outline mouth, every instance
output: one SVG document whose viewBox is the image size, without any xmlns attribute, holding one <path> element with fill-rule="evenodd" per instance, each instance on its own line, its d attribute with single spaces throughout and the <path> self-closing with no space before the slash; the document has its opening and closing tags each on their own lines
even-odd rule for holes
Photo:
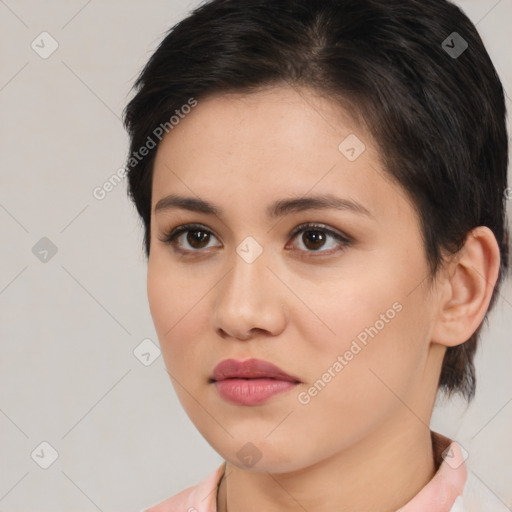
<svg viewBox="0 0 512 512">
<path fill-rule="evenodd" d="M 300 379 L 287 373 L 283 370 L 270 362 L 258 359 L 249 359 L 244 361 L 240 361 L 233 359 L 227 359 L 220 362 L 214 369 L 209 382 L 216 382 L 231 379 L 242 379 L 246 380 L 259 379 L 269 379 L 295 383 L 299 383 Z"/>
<path fill-rule="evenodd" d="M 239 361 L 232 359 L 226 359 L 217 365 L 214 370 L 209 382 L 213 384 L 223 399 L 235 405 L 256 405 L 266 401 L 277 394 L 290 390 L 301 382 L 298 378 L 285 372 L 285 371 L 269 362 L 257 359 L 251 359 L 244 361 Z"/>
</svg>

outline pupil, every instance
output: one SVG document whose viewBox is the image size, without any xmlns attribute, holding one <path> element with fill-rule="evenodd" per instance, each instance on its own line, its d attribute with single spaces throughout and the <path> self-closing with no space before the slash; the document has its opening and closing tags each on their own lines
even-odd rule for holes
<svg viewBox="0 0 512 512">
<path fill-rule="evenodd" d="M 303 236 L 303 240 L 305 244 L 305 246 L 311 249 L 318 249 L 324 244 L 325 240 L 325 234 L 320 231 L 316 231 L 310 230 L 304 232 Z"/>
<path fill-rule="evenodd" d="M 187 240 L 189 244 L 193 247 L 198 248 L 198 244 L 200 246 L 202 242 L 206 241 L 207 244 L 209 238 L 209 234 L 206 232 L 200 230 L 196 230 L 194 231 L 189 231 L 187 235 Z"/>
</svg>

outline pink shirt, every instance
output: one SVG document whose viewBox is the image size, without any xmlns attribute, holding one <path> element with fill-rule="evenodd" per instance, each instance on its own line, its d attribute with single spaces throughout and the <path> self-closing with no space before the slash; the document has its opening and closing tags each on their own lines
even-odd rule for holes
<svg viewBox="0 0 512 512">
<path fill-rule="evenodd" d="M 505 512 L 509 509 L 481 483 L 471 474 L 471 480 L 468 484 L 468 473 L 460 446 L 455 442 L 437 433 L 432 432 L 433 444 L 435 455 L 439 468 L 430 482 L 411 500 L 396 512 L 501 512 Z M 226 463 L 224 462 L 197 485 L 188 488 L 158 504 L 140 512 L 217 512 L 217 487 L 224 473 Z"/>
</svg>

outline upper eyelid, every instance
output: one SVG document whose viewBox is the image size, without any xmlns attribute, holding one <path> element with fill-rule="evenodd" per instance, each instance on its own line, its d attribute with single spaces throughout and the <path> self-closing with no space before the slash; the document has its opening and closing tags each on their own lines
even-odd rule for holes
<svg viewBox="0 0 512 512">
<path fill-rule="evenodd" d="M 347 241 L 351 238 L 344 233 L 334 228 L 332 228 L 322 223 L 314 222 L 308 222 L 297 225 L 292 231 L 290 235 L 294 236 L 299 233 L 308 229 L 312 230 L 316 228 L 332 234 L 339 237 L 347 240 Z"/>
</svg>

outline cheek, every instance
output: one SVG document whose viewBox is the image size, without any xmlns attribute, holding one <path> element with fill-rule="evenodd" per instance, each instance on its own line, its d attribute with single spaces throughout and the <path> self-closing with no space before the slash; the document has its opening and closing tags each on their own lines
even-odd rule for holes
<svg viewBox="0 0 512 512">
<path fill-rule="evenodd" d="M 420 385 L 422 362 L 425 353 L 419 340 L 425 333 L 422 326 L 413 321 L 417 314 L 413 304 L 405 303 L 390 312 L 387 307 L 380 307 L 377 302 L 372 310 L 367 303 L 351 315 L 346 312 L 338 316 L 338 326 L 344 325 L 347 336 L 341 335 L 334 341 L 324 336 L 321 349 L 317 341 L 317 349 L 306 353 L 303 362 L 308 367 L 306 384 L 297 392 L 293 429 L 293 437 L 304 440 L 304 450 L 310 450 L 317 457 L 321 453 L 327 454 L 335 447 L 342 449 L 367 436 L 384 422 L 396 414 L 408 414 L 400 400 L 410 404 L 409 394 Z M 321 440 L 308 442 L 310 431 L 322 431 Z M 389 314 L 388 324 L 379 318 L 379 313 Z M 291 432 L 282 429 L 282 443 Z M 361 332 L 366 335 L 357 337 Z M 389 304 L 384 300 L 384 306 Z"/>
<path fill-rule="evenodd" d="M 198 343 L 201 325 L 206 320 L 202 317 L 199 322 L 199 315 L 203 316 L 200 299 L 206 292 L 194 286 L 195 281 L 189 277 L 179 276 L 173 272 L 165 271 L 165 265 L 159 265 L 157 260 L 148 262 L 147 291 L 150 310 L 155 328 L 159 339 L 163 357 L 167 368 L 171 374 L 179 378 L 181 373 L 188 374 L 182 369 L 197 366 L 201 359 L 198 355 Z"/>
<path fill-rule="evenodd" d="M 422 274 L 423 268 L 417 270 L 405 267 L 390 256 L 387 264 L 368 266 L 368 270 L 361 269 L 337 280 L 326 280 L 322 290 L 314 293 L 298 281 L 294 284 L 297 293 L 308 298 L 308 304 L 316 314 L 295 314 L 294 318 L 300 319 L 300 337 L 306 341 L 301 347 L 301 370 L 307 385 L 315 388 L 304 397 L 304 401 L 331 403 L 338 410 L 351 410 L 357 414 L 379 410 L 388 400 L 397 401 L 393 393 L 403 397 L 418 384 L 419 370 L 425 360 L 429 348 L 430 321 L 428 311 L 428 298 L 422 287 L 418 287 L 417 276 Z"/>
</svg>

